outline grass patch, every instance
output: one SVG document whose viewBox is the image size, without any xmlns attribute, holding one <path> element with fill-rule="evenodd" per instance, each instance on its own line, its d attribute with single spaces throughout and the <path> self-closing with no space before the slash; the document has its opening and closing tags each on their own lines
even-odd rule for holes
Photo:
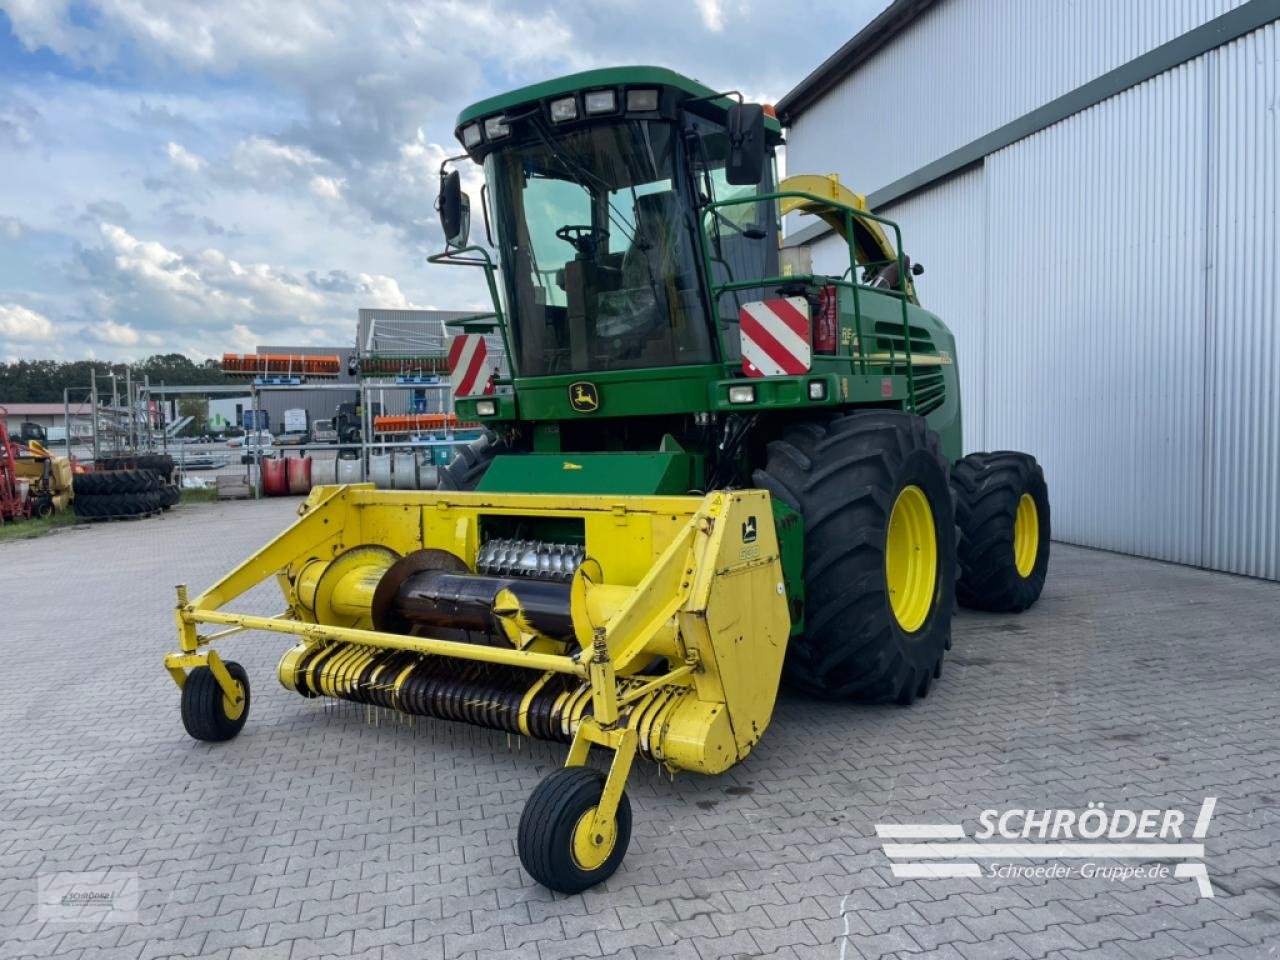
<svg viewBox="0 0 1280 960">
<path fill-rule="evenodd" d="M 209 503 L 217 502 L 218 496 L 216 487 L 211 486 L 204 489 L 185 488 L 181 490 L 181 503 L 186 504 Z"/>
<path fill-rule="evenodd" d="M 6 523 L 0 527 L 0 542 L 24 540 L 36 538 L 58 529 L 73 526 L 76 522 L 76 518 L 72 510 L 68 509 L 46 518 L 29 518 L 18 522 Z"/>
</svg>

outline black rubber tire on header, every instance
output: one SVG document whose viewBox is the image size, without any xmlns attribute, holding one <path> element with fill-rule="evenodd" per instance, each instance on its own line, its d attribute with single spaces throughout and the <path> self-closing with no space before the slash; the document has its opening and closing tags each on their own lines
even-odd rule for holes
<svg viewBox="0 0 1280 960">
<path fill-rule="evenodd" d="M 230 718 L 225 709 L 223 692 L 210 668 L 206 666 L 196 667 L 188 673 L 182 688 L 181 703 L 181 714 L 184 727 L 191 738 L 212 742 L 228 741 L 241 732 L 250 710 L 250 687 L 246 671 L 241 665 L 233 661 L 224 661 L 227 673 L 243 687 L 245 703 L 238 716 Z"/>
<path fill-rule="evenodd" d="M 601 771 L 588 767 L 568 767 L 555 770 L 540 782 L 531 795 L 522 813 L 517 832 L 517 845 L 521 863 L 534 880 L 554 891 L 569 894 L 579 893 L 605 880 L 614 873 L 624 857 L 630 838 L 632 815 L 629 800 L 624 790 L 620 798 L 615 818 L 615 833 L 612 847 L 600 864 L 585 869 L 574 856 L 574 833 L 581 819 L 599 804 L 606 778 Z"/>
</svg>

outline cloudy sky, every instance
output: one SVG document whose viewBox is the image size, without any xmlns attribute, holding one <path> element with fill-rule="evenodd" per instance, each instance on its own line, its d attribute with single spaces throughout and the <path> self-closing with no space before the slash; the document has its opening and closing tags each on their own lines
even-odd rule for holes
<svg viewBox="0 0 1280 960">
<path fill-rule="evenodd" d="M 456 150 L 452 121 L 466 103 L 517 86 L 599 65 L 650 63 L 668 66 L 715 86 L 774 101 L 874 15 L 888 0 L 805 3 L 806 22 L 822 25 L 818 41 L 786 43 L 791 17 L 764 0 L 602 0 L 549 4 L 484 0 L 0 0 L 0 358 L 133 358 L 176 349 L 197 358 L 269 343 L 350 343 L 358 306 L 467 308 L 484 305 L 472 271 L 424 264 L 440 243 L 433 207 L 439 162 Z"/>
</svg>

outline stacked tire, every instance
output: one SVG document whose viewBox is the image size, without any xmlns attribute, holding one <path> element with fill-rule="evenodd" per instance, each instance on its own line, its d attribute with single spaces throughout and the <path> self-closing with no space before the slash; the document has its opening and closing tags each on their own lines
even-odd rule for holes
<svg viewBox="0 0 1280 960">
<path fill-rule="evenodd" d="M 73 509 L 77 517 L 88 519 L 103 519 L 146 516 L 159 512 L 164 506 L 167 498 L 166 489 L 171 486 L 163 483 L 160 474 L 151 470 L 137 469 L 119 469 L 115 470 L 101 470 L 75 475 Z"/>
<path fill-rule="evenodd" d="M 175 481 L 176 465 L 172 456 L 165 454 L 138 454 L 136 455 L 105 457 L 97 461 L 95 465 L 99 472 L 146 471 L 153 473 L 159 478 L 160 509 L 167 510 L 178 503 L 180 499 L 180 490 Z"/>
</svg>

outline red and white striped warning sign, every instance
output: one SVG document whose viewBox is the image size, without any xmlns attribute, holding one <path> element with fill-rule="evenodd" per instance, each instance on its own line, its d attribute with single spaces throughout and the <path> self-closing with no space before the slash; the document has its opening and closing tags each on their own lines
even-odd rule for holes
<svg viewBox="0 0 1280 960">
<path fill-rule="evenodd" d="M 454 398 L 487 395 L 495 392 L 494 373 L 488 362 L 487 347 L 483 334 L 465 334 L 456 336 L 451 340 L 448 355 L 451 388 Z"/>
<path fill-rule="evenodd" d="M 770 376 L 806 373 L 811 367 L 810 327 L 811 319 L 808 301 L 803 297 L 788 297 L 751 302 L 743 305 L 739 313 L 742 360 L 744 373 L 750 377 Z"/>
</svg>

